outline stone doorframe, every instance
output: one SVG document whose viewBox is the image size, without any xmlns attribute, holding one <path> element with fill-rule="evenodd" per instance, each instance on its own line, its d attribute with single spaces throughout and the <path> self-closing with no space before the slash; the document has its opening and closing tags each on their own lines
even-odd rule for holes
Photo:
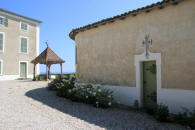
<svg viewBox="0 0 195 130">
<path fill-rule="evenodd" d="M 146 61 L 156 61 L 156 66 L 157 72 L 156 74 L 157 78 L 156 76 L 157 82 L 157 104 L 158 102 L 158 98 L 159 98 L 158 94 L 161 88 L 161 53 L 153 53 L 149 52 L 149 56 L 147 58 L 146 53 L 145 51 L 143 54 L 139 55 L 135 55 L 134 58 L 134 62 L 136 70 L 136 84 L 137 94 L 138 94 L 137 96 L 139 104 L 139 107 L 142 107 L 143 105 L 143 62 Z"/>
</svg>

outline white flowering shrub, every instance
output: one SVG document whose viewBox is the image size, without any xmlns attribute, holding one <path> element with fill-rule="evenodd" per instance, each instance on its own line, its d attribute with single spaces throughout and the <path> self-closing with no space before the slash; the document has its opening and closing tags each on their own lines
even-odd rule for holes
<svg viewBox="0 0 195 130">
<path fill-rule="evenodd" d="M 111 107 L 113 103 L 113 91 L 110 90 L 110 89 L 102 87 L 101 85 L 94 85 L 94 86 L 90 84 L 81 84 L 70 82 L 72 81 L 63 80 L 63 81 L 56 83 L 57 93 L 58 96 L 67 98 L 73 101 L 81 102 L 89 104 L 93 104 L 96 107 L 103 107 L 103 108 L 107 107 Z"/>
<path fill-rule="evenodd" d="M 113 91 L 111 91 L 111 90 L 107 88 L 102 88 L 98 87 L 95 89 L 96 93 L 95 98 L 96 96 L 96 104 L 94 104 L 98 107 L 108 107 L 112 106 L 113 102 L 113 96 L 112 95 Z"/>
<path fill-rule="evenodd" d="M 62 80 L 60 79 L 55 79 L 49 83 L 48 84 L 48 90 L 55 90 L 53 91 L 57 90 L 57 85 L 58 87 L 60 82 L 61 84 Z"/>
<path fill-rule="evenodd" d="M 76 86 L 76 90 L 78 91 L 75 96 L 76 96 L 76 98 L 80 101 L 85 103 L 92 104 L 97 107 L 111 107 L 113 103 L 113 91 L 111 91 L 111 90 L 107 88 L 101 87 L 101 85 L 97 85 L 93 86 L 90 84 L 86 84 L 84 85 L 74 85 Z"/>
<path fill-rule="evenodd" d="M 57 93 L 58 96 L 62 97 L 66 97 L 71 96 L 69 92 L 70 91 L 74 88 L 74 82 L 67 80 L 64 79 L 60 81 L 61 82 L 56 83 Z"/>
</svg>

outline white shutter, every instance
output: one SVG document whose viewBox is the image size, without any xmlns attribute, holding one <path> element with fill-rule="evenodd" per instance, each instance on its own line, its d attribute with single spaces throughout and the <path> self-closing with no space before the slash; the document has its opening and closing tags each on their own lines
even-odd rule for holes
<svg viewBox="0 0 195 130">
<path fill-rule="evenodd" d="M 0 24 L 3 25 L 3 17 L 0 17 Z"/>
<path fill-rule="evenodd" d="M 2 73 L 2 61 L 0 61 L 0 76 Z"/>
<path fill-rule="evenodd" d="M 21 38 L 21 52 L 23 53 L 27 53 L 27 38 Z"/>
<path fill-rule="evenodd" d="M 23 52 L 23 38 L 21 38 L 21 43 L 20 45 L 21 47 L 20 46 L 21 50 L 19 51 Z"/>
<path fill-rule="evenodd" d="M 8 27 L 8 19 L 6 18 L 4 18 L 4 26 L 7 27 Z"/>
<path fill-rule="evenodd" d="M 27 53 L 27 39 L 24 39 L 24 46 L 23 49 L 24 47 L 24 52 Z"/>
<path fill-rule="evenodd" d="M 0 33 L 0 52 L 3 51 L 3 35 L 4 34 Z"/>
</svg>

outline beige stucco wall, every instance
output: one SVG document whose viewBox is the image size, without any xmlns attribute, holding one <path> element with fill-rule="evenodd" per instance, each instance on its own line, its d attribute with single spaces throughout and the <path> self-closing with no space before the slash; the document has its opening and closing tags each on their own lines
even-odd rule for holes
<svg viewBox="0 0 195 130">
<path fill-rule="evenodd" d="M 8 27 L 6 27 L 0 26 L 0 32 L 4 32 L 5 34 L 5 39 L 4 52 L 2 53 L 0 53 L 0 59 L 4 60 L 3 61 L 3 75 L 19 75 L 19 61 L 28 61 L 28 75 L 32 75 L 33 73 L 33 64 L 30 63 L 32 59 L 34 59 L 35 58 L 37 54 L 36 45 L 36 26 L 32 24 L 29 23 L 29 25 L 28 32 L 24 32 L 20 30 L 20 21 L 19 19 L 15 19 L 7 16 L 8 20 Z M 20 36 L 28 37 L 28 54 L 25 54 L 19 53 L 20 43 Z M 0 16 L 5 16 L 1 14 L 0 12 Z"/>
<path fill-rule="evenodd" d="M 134 60 L 134 55 L 144 53 L 144 46 L 141 44 L 145 36 L 148 32 L 153 40 L 151 48 L 151 52 L 162 53 L 162 87 L 165 88 L 190 89 L 195 89 L 195 0 L 188 0 L 176 5 L 171 5 L 161 10 L 157 9 L 152 11 L 149 13 L 143 13 L 133 17 L 132 15 L 124 20 L 118 20 L 114 23 L 108 24 L 83 32 L 77 33 L 75 40 L 77 47 L 77 57 L 76 74 L 78 82 L 95 82 L 114 85 L 127 85 L 131 87 L 136 87 L 136 82 Z"/>
</svg>

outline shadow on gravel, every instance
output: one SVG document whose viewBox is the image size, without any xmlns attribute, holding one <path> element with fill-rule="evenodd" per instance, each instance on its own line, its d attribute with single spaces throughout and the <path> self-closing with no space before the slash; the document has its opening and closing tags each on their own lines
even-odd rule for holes
<svg viewBox="0 0 195 130">
<path fill-rule="evenodd" d="M 131 119 L 131 124 L 133 120 L 136 122 L 132 114 L 133 113 L 126 110 L 122 110 L 115 108 L 110 108 L 106 109 L 96 108 L 92 106 L 86 104 L 73 102 L 64 98 L 57 97 L 55 91 L 48 91 L 47 88 L 39 88 L 37 89 L 31 90 L 29 91 L 25 94 L 26 96 L 43 103 L 49 106 L 62 112 L 70 115 L 74 117 L 80 118 L 80 119 L 104 128 L 111 129 L 115 129 L 119 128 L 120 129 L 124 129 L 129 127 L 129 125 L 127 125 L 130 119 Z M 142 117 L 140 116 L 139 116 L 137 117 Z"/>
<path fill-rule="evenodd" d="M 160 126 L 160 129 L 175 129 L 174 125 L 162 124 L 160 124 L 156 122 L 145 114 L 140 112 L 137 112 L 133 110 L 120 109 L 116 108 L 107 108 L 109 109 L 96 108 L 92 106 L 86 104 L 73 102 L 67 99 L 63 98 L 57 97 L 55 91 L 48 91 L 47 88 L 40 88 L 32 90 L 29 91 L 25 94 L 26 96 L 43 103 L 66 114 L 68 114 L 72 116 L 80 119 L 103 128 L 110 129 L 130 129 L 128 128 L 135 129 L 141 129 L 145 128 L 150 129 L 158 129 Z"/>
</svg>

